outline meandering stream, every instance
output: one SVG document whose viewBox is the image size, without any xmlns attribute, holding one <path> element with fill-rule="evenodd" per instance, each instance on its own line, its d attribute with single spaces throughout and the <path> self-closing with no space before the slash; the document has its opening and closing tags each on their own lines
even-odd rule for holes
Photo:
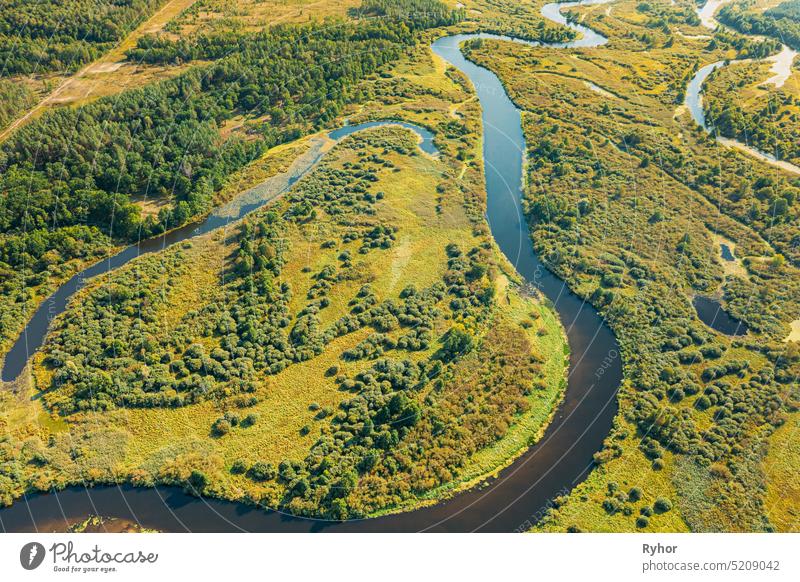
<svg viewBox="0 0 800 582">
<path fill-rule="evenodd" d="M 723 145 L 735 148 L 763 161 L 788 172 L 800 175 L 800 167 L 783 160 L 779 160 L 774 156 L 737 140 L 718 135 L 712 123 L 706 119 L 702 101 L 703 86 L 710 74 L 721 67 L 750 62 L 759 62 L 749 59 L 743 59 L 735 61 L 718 61 L 700 68 L 691 80 L 686 91 L 685 103 L 693 119 L 708 133 L 714 135 L 716 140 Z M 730 336 L 746 335 L 748 328 L 745 323 L 733 317 L 723 309 L 721 303 L 713 297 L 697 296 L 693 299 L 693 304 L 700 319 L 707 325 L 715 330 Z M 793 61 L 799 53 L 782 44 L 781 52 L 760 60 L 764 62 L 773 62 L 770 72 L 774 74 L 761 85 L 772 84 L 779 88 L 791 77 Z M 714 18 L 717 10 L 732 0 L 710 0 L 697 10 L 702 25 L 712 31 L 722 25 Z M 764 38 L 759 36 L 750 35 L 754 38 Z"/>
<path fill-rule="evenodd" d="M 164 531 L 457 531 L 517 531 L 526 529 L 543 516 L 555 497 L 568 493 L 587 476 L 593 465 L 593 454 L 600 449 L 617 412 L 616 393 L 622 377 L 619 347 L 613 334 L 594 308 L 572 293 L 560 279 L 546 269 L 535 254 L 521 207 L 525 144 L 519 113 L 495 74 L 466 60 L 459 49 L 460 42 L 474 38 L 505 38 L 494 35 L 470 34 L 440 38 L 431 45 L 434 53 L 470 77 L 482 105 L 483 145 L 487 194 L 487 218 L 497 244 L 522 276 L 552 301 L 567 332 L 571 352 L 568 382 L 563 401 L 541 439 L 490 481 L 437 504 L 404 513 L 340 523 L 300 518 L 243 504 L 191 497 L 176 488 L 134 488 L 128 485 L 87 488 L 74 487 L 63 491 L 29 496 L 0 511 L 0 529 L 7 531 L 51 531 L 91 514 L 117 517 Z M 194 225 L 130 248 L 74 277 L 37 311 L 26 332 L 7 356 L 2 378 L 15 378 L 25 366 L 30 353 L 43 342 L 51 317 L 63 311 L 68 300 L 86 278 L 106 273 L 140 255 L 218 228 L 260 206 L 290 187 L 325 154 L 321 148 L 311 151 L 304 163 L 293 168 L 269 189 L 271 195 L 248 195 L 256 201 L 216 212 L 199 226 Z M 610 0 L 588 0 L 544 6 L 541 14 L 583 34 L 574 42 L 547 45 L 556 48 L 589 48 L 604 45 L 607 39 L 586 27 L 567 23 L 560 10 L 571 5 L 604 3 Z M 420 128 L 404 124 L 421 136 L 423 150 L 433 137 Z M 330 133 L 336 139 L 364 127 L 352 126 Z"/>
<path fill-rule="evenodd" d="M 733 147 L 769 164 L 791 173 L 800 175 L 800 167 L 784 160 L 780 160 L 775 156 L 736 140 L 718 135 L 713 125 L 706 120 L 702 102 L 703 85 L 711 73 L 724 66 L 754 62 L 748 59 L 733 61 L 718 61 L 700 68 L 691 80 L 687 88 L 685 99 L 685 103 L 693 119 L 710 134 L 714 135 L 718 142 L 728 147 Z M 782 45 L 781 52 L 759 61 L 774 63 L 771 69 L 773 76 L 762 84 L 773 84 L 777 87 L 781 87 L 791 75 L 793 61 L 798 53 L 786 45 Z M 731 0 L 710 0 L 697 11 L 702 25 L 712 31 L 721 25 L 714 17 L 716 11 Z"/>
</svg>

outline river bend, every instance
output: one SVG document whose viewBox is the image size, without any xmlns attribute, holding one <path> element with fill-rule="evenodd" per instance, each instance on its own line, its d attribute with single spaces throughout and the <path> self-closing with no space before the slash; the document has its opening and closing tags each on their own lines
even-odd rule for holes
<svg viewBox="0 0 800 582">
<path fill-rule="evenodd" d="M 238 503 L 189 496 L 176 487 L 135 488 L 128 485 L 87 488 L 73 487 L 62 491 L 28 496 L 0 512 L 0 529 L 7 531 L 52 531 L 91 514 L 122 518 L 162 531 L 245 531 L 290 532 L 317 531 L 355 532 L 476 531 L 509 532 L 526 530 L 544 515 L 555 497 L 567 494 L 591 472 L 594 453 L 601 449 L 617 411 L 616 393 L 623 375 L 616 338 L 594 308 L 570 291 L 564 282 L 545 268 L 533 250 L 530 234 L 521 206 L 525 144 L 519 113 L 495 74 L 466 60 L 459 49 L 461 42 L 474 38 L 508 38 L 485 34 L 466 34 L 441 38 L 432 43 L 433 52 L 469 77 L 481 101 L 483 129 L 483 148 L 487 197 L 487 219 L 498 246 L 528 283 L 537 287 L 553 303 L 567 334 L 571 354 L 567 387 L 563 400 L 541 439 L 490 481 L 437 504 L 402 513 L 340 523 L 301 518 Z M 63 311 L 69 298 L 87 278 L 109 272 L 136 257 L 220 227 L 264 204 L 291 186 L 325 154 L 320 150 L 309 154 L 306 165 L 291 168 L 282 185 L 272 185 L 273 196 L 249 195 L 255 202 L 212 214 L 204 223 L 187 227 L 128 249 L 72 278 L 45 303 L 42 319 L 35 315 L 20 348 L 9 353 L 2 377 L 16 377 L 26 364 L 29 353 L 43 342 L 53 310 L 46 304 L 56 304 L 56 313 Z M 607 39 L 584 26 L 567 23 L 561 11 L 564 7 L 603 3 L 609 0 L 586 0 L 543 6 L 542 15 L 577 31 L 581 36 L 572 42 L 547 45 L 518 41 L 558 49 L 591 48 L 605 44 Z M 421 128 L 403 124 L 420 135 L 422 148 L 432 154 L 431 135 Z M 364 126 L 352 126 L 330 133 L 335 140 Z"/>
</svg>

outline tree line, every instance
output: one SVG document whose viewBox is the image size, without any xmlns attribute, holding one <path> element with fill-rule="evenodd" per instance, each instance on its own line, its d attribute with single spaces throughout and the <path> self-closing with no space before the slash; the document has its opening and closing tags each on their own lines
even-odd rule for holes
<svg viewBox="0 0 800 582">
<path fill-rule="evenodd" d="M 769 36 L 779 40 L 796 50 L 800 50 L 800 0 L 788 0 L 773 8 L 760 12 L 750 10 L 753 2 L 730 4 L 722 8 L 717 15 L 717 19 L 724 24 L 744 34 L 755 34 Z"/>
<path fill-rule="evenodd" d="M 0 147 L 0 239 L 4 251 L 0 264 L 0 271 L 38 278 L 80 253 L 69 237 L 59 237 L 63 248 L 49 244 L 57 230 L 80 227 L 83 234 L 124 242 L 161 233 L 210 211 L 213 195 L 231 173 L 249 163 L 268 148 L 330 123 L 346 104 L 358 101 L 366 94 L 358 83 L 400 55 L 405 45 L 414 41 L 413 31 L 435 23 L 449 23 L 453 15 L 434 20 L 411 14 L 408 20 L 376 19 L 357 24 L 284 26 L 266 32 L 215 39 L 217 54 L 198 49 L 203 58 L 221 57 L 210 64 L 193 67 L 175 78 L 132 90 L 79 107 L 53 110 L 19 130 Z M 220 138 L 220 126 L 235 116 L 251 114 L 263 120 L 252 136 Z M 133 197 L 172 200 L 157 216 L 142 217 Z M 0 315 L 0 339 L 19 325 L 9 315 L 12 306 L 4 306 Z M 15 278 L 13 285 L 31 286 L 36 281 Z M 437 0 L 425 0 L 424 5 L 439 7 Z M 182 47 L 182 41 L 173 41 L 174 47 Z"/>
<path fill-rule="evenodd" d="M 71 0 L 67 2 L 55 0 L 9 0 L 4 2 L 0 14 L 0 76 L 74 70 L 97 58 L 122 39 L 150 14 L 152 14 L 165 0 Z"/>
</svg>

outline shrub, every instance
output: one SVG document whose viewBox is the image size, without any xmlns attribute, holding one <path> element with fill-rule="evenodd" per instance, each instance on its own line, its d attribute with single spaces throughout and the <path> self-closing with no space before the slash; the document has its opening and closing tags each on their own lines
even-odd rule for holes
<svg viewBox="0 0 800 582">
<path fill-rule="evenodd" d="M 443 344 L 442 351 L 445 358 L 451 360 L 467 353 L 473 347 L 473 338 L 462 326 L 454 326 L 446 335 Z"/>
<path fill-rule="evenodd" d="M 231 429 L 231 423 L 224 418 L 221 418 L 216 420 L 212 426 L 211 433 L 212 431 L 213 436 L 221 437 L 229 433 Z"/>
<path fill-rule="evenodd" d="M 622 510 L 623 506 L 616 498 L 608 498 L 603 501 L 602 506 L 605 511 L 609 514 L 612 515 Z"/>
<path fill-rule="evenodd" d="M 659 497 L 654 504 L 654 510 L 658 513 L 664 513 L 670 511 L 672 508 L 672 504 L 670 500 L 665 498 Z"/>
<path fill-rule="evenodd" d="M 642 497 L 643 493 L 640 487 L 632 487 L 629 492 L 628 497 L 630 501 L 634 502 L 639 501 Z"/>
<path fill-rule="evenodd" d="M 207 476 L 202 472 L 198 470 L 193 470 L 190 475 L 187 481 L 187 485 L 188 489 L 192 492 L 201 493 L 209 483 Z"/>
<path fill-rule="evenodd" d="M 649 524 L 649 518 L 643 515 L 639 516 L 636 520 L 636 527 L 642 529 L 642 528 L 646 528 Z"/>
<path fill-rule="evenodd" d="M 249 470 L 248 475 L 255 481 L 265 481 L 274 479 L 277 474 L 273 464 L 260 461 L 254 464 Z"/>
</svg>

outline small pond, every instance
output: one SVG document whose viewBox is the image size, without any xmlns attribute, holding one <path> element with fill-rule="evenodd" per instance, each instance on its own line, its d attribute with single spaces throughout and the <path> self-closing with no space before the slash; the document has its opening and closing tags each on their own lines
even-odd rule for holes
<svg viewBox="0 0 800 582">
<path fill-rule="evenodd" d="M 724 260 L 731 262 L 735 260 L 735 257 L 730 247 L 724 243 L 720 243 L 721 251 L 721 255 Z"/>
<path fill-rule="evenodd" d="M 725 311 L 719 301 L 713 298 L 697 295 L 694 298 L 692 303 L 701 321 L 713 329 L 721 333 L 731 336 L 738 336 L 745 335 L 748 330 L 747 325 L 743 322 L 733 317 Z"/>
</svg>

